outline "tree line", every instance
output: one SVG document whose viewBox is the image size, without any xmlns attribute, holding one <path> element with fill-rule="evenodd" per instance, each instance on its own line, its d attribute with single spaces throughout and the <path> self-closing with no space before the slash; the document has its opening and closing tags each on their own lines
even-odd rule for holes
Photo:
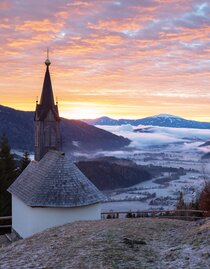
<svg viewBox="0 0 210 269">
<path fill-rule="evenodd" d="M 11 152 L 11 150 L 8 139 L 7 139 L 6 135 L 3 134 L 0 138 L 0 217 L 3 216 L 11 216 L 12 212 L 11 207 L 11 195 L 7 190 L 9 187 L 22 172 L 27 166 L 30 162 L 29 154 L 28 152 L 24 152 L 22 157 L 19 161 L 15 160 L 14 156 Z"/>
<path fill-rule="evenodd" d="M 203 187 L 199 195 L 189 203 L 187 203 L 185 202 L 183 193 L 181 191 L 180 193 L 176 207 L 177 210 L 200 210 L 205 211 L 204 215 L 207 217 L 210 217 L 210 181 L 206 179 Z"/>
</svg>

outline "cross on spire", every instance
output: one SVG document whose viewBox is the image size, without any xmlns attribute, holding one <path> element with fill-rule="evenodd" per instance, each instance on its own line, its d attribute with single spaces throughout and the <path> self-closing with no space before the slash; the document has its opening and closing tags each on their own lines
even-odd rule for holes
<svg viewBox="0 0 210 269">
<path fill-rule="evenodd" d="M 45 62 L 46 66 L 49 66 L 51 63 L 49 59 L 49 47 L 47 47 L 47 58 Z"/>
<path fill-rule="evenodd" d="M 47 47 L 47 59 L 49 59 L 49 47 Z"/>
</svg>

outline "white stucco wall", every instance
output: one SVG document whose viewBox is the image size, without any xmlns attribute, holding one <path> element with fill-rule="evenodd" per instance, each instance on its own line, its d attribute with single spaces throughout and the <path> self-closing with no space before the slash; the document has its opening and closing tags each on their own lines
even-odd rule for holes
<svg viewBox="0 0 210 269">
<path fill-rule="evenodd" d="M 101 204 L 99 203 L 87 206 L 71 208 L 43 208 L 37 207 L 33 208 L 26 205 L 19 199 L 16 196 L 12 195 L 12 227 L 21 237 L 25 238 L 30 236 L 38 232 L 40 232 L 48 228 L 64 224 L 78 220 L 94 220 L 101 219 Z"/>
</svg>

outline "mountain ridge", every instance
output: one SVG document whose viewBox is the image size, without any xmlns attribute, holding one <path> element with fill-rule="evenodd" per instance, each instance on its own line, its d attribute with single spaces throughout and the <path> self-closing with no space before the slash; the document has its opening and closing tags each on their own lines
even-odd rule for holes
<svg viewBox="0 0 210 269">
<path fill-rule="evenodd" d="M 118 149 L 128 145 L 130 142 L 130 140 L 121 136 L 118 136 L 106 131 L 78 120 L 70 120 L 63 118 L 61 118 L 62 148 L 62 150 L 66 151 L 70 150 L 74 151 L 78 151 L 83 150 L 83 151 L 100 150 L 107 150 Z M 34 145 L 34 129 L 33 122 L 34 112 L 28 111 L 15 110 L 15 109 L 0 105 L 0 135 L 4 133 L 7 135 L 10 144 L 13 149 L 33 151 Z"/>
<path fill-rule="evenodd" d="M 114 119 L 104 116 L 99 118 L 93 119 L 83 119 L 82 121 L 92 125 L 96 125 L 100 126 L 105 125 L 115 126 L 120 125 L 124 125 L 129 124 L 133 126 L 143 125 L 147 125 L 163 127 L 180 128 L 185 128 L 206 129 L 210 129 L 210 122 L 203 122 L 192 120 L 188 120 L 178 116 L 167 114 L 159 114 L 149 117 L 147 117 L 139 119 L 117 119 L 119 120 Z"/>
</svg>

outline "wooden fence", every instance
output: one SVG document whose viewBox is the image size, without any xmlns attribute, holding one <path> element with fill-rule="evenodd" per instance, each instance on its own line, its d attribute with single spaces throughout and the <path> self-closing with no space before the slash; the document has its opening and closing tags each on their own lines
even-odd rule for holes
<svg viewBox="0 0 210 269">
<path fill-rule="evenodd" d="M 124 218 L 170 218 L 175 219 L 192 220 L 196 220 L 205 218 L 209 212 L 206 211 L 196 210 L 151 210 L 149 211 L 122 211 L 124 212 L 114 211 L 102 212 L 101 215 L 101 219 L 105 219 Z M 4 233 L 4 231 L 6 231 L 11 230 L 12 224 L 12 216 L 6 216 L 4 217 L 0 217 L 0 234 Z"/>
<path fill-rule="evenodd" d="M 5 232 L 9 232 L 11 231 L 12 223 L 12 216 L 3 216 L 5 217 L 0 217 L 0 234 L 4 234 Z"/>
<path fill-rule="evenodd" d="M 201 219 L 206 217 L 208 212 L 199 210 L 152 210 L 148 211 L 126 211 L 120 212 L 116 211 L 102 212 L 101 215 L 101 219 L 105 219 L 122 218 L 149 218 L 147 217 L 154 218 L 170 218 L 175 219 L 192 220 L 196 220 Z"/>
</svg>

